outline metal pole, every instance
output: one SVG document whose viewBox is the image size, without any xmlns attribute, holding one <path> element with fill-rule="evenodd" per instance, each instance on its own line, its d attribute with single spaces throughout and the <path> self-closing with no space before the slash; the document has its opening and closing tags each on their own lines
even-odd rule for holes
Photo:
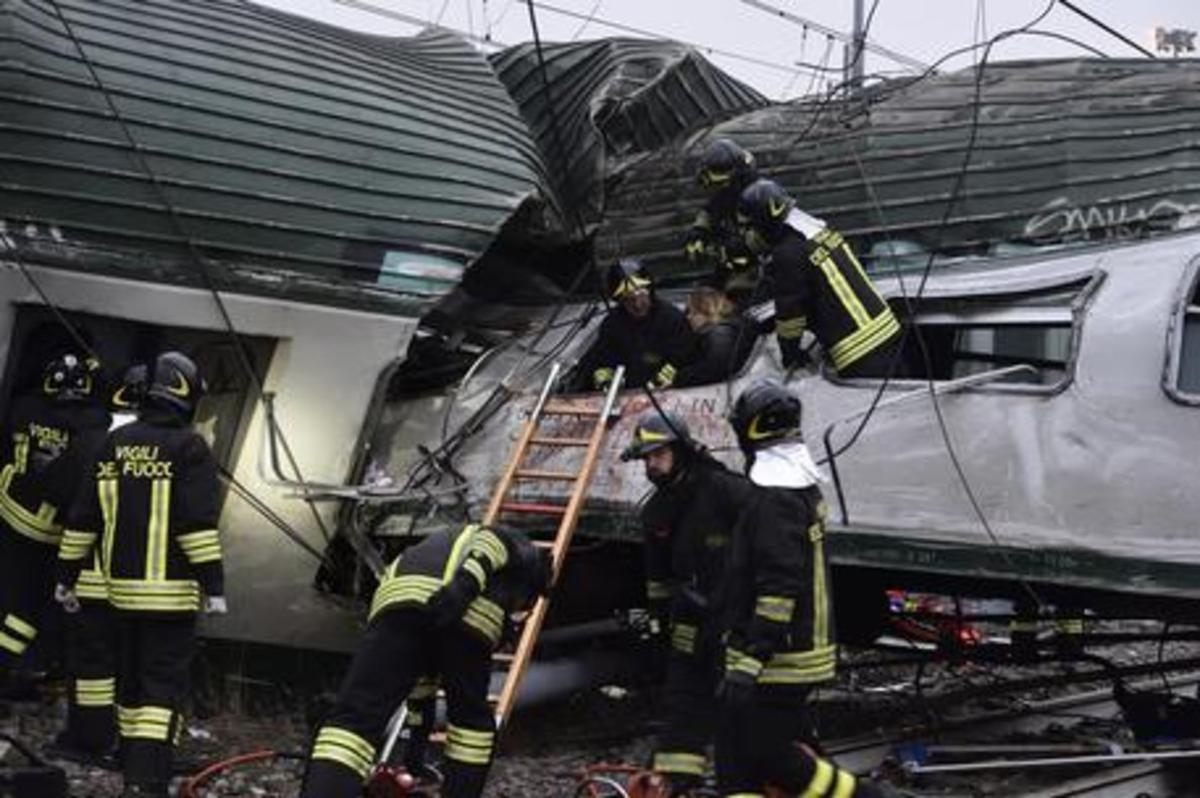
<svg viewBox="0 0 1200 798">
<path fill-rule="evenodd" d="M 851 61 L 848 67 L 849 95 L 857 94 L 862 88 L 864 73 L 865 49 L 864 13 L 864 0 L 854 0 L 852 40 L 849 57 Z"/>
</svg>

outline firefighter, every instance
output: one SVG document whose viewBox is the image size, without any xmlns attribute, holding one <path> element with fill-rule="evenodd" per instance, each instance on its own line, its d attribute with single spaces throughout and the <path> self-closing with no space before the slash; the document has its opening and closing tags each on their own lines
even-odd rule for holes
<svg viewBox="0 0 1200 798">
<path fill-rule="evenodd" d="M 78 602 L 69 608 L 65 626 L 65 648 L 68 683 L 68 711 L 65 729 L 57 735 L 50 752 L 56 756 L 91 763 L 99 761 L 113 750 L 117 737 L 115 706 L 116 646 L 116 627 L 100 560 L 100 547 L 96 546 L 77 580 L 75 594 Z M 130 367 L 109 399 L 113 429 L 135 421 L 146 390 L 146 366 L 138 364 Z M 81 489 L 94 489 L 84 469 L 91 467 L 107 433 L 98 431 L 78 448 L 79 458 L 68 457 L 77 449 L 75 438 L 62 461 L 77 460 L 71 469 L 74 476 L 70 483 L 75 486 L 73 501 Z M 59 559 L 70 560 L 77 540 L 69 534 L 60 546 Z"/>
<path fill-rule="evenodd" d="M 900 336 L 901 325 L 887 303 L 882 299 L 845 238 L 822 221 L 796 208 L 794 200 L 776 182 L 759 179 L 745 188 L 738 202 L 738 218 L 751 251 L 769 256 L 776 312 L 775 331 L 786 369 L 807 367 L 810 359 L 800 343 L 805 330 L 811 329 L 837 374 L 843 377 L 884 376 L 890 371 Z"/>
<path fill-rule="evenodd" d="M 801 438 L 801 401 L 779 383 L 758 380 L 737 398 L 731 419 L 754 489 L 736 528 L 720 603 L 725 629 L 724 674 L 716 692 L 721 704 L 716 744 L 718 786 L 723 796 L 762 796 L 767 784 L 790 794 L 869 798 L 890 794 L 813 755 L 810 748 L 796 742 L 816 742 L 806 705 L 811 688 L 834 679 L 836 656 L 829 572 L 823 546 L 826 509 L 817 483 L 819 474 Z"/>
<path fill-rule="evenodd" d="M 684 250 L 690 261 L 697 264 L 710 263 L 713 270 L 711 284 L 743 307 L 754 293 L 758 279 L 758 257 L 748 248 L 737 224 L 736 215 L 738 199 L 743 189 L 758 178 L 754 156 L 729 139 L 719 138 L 711 141 L 701 155 L 696 177 L 698 183 L 708 195 L 708 200 L 686 232 Z"/>
<path fill-rule="evenodd" d="M 738 516 L 752 492 L 749 482 L 711 457 L 692 438 L 685 422 L 678 415 L 650 410 L 639 419 L 631 443 L 622 455 L 623 460 L 641 459 L 655 490 L 642 512 L 647 554 L 647 597 L 656 616 L 666 615 L 664 627 L 669 629 L 670 647 L 662 703 L 665 726 L 653 758 L 653 769 L 667 778 L 671 795 L 681 795 L 700 785 L 706 769 L 706 749 L 712 738 L 715 712 L 714 692 L 720 673 L 720 644 L 715 621 L 710 612 L 727 558 L 730 536 Z"/>
<path fill-rule="evenodd" d="M 496 726 L 486 697 L 491 673 L 491 653 L 504 636 L 511 614 L 531 606 L 536 597 L 547 592 L 552 580 L 552 564 L 548 550 L 538 549 L 521 534 L 470 524 L 459 530 L 434 533 L 406 551 L 389 566 L 373 598 L 366 635 L 343 682 L 334 708 L 319 730 L 313 746 L 301 798 L 357 798 L 371 770 L 390 715 L 421 678 L 439 678 L 447 698 L 448 726 L 445 749 L 445 780 L 440 794 L 446 798 L 469 798 L 481 795 L 493 754 Z"/>
<path fill-rule="evenodd" d="M 105 408 L 95 401 L 100 377 L 99 362 L 68 353 L 52 360 L 44 370 L 39 393 L 18 399 L 12 410 L 3 442 L 7 449 L 0 477 L 0 580 L 4 591 L 0 631 L 0 670 L 9 671 L 22 656 L 37 634 L 44 609 L 52 604 L 54 562 L 71 493 L 78 488 L 80 464 L 75 469 L 56 467 L 78 435 L 88 439 L 105 432 L 110 420 Z M 86 448 L 82 443 L 73 449 L 76 453 Z"/>
<path fill-rule="evenodd" d="M 652 278 L 642 263 L 634 259 L 621 259 L 610 266 L 607 276 L 607 291 L 617 303 L 601 323 L 597 338 L 581 360 L 577 372 L 577 388 L 604 390 L 612 380 L 617 366 L 625 365 L 625 384 L 633 386 L 652 384 L 659 388 L 673 384 L 680 367 L 690 364 L 696 355 L 697 339 L 681 310 L 655 295 Z"/>
<path fill-rule="evenodd" d="M 207 389 L 193 361 L 176 351 L 156 357 L 139 419 L 114 430 L 102 446 L 95 462 L 95 482 L 73 509 L 59 554 L 59 582 L 54 595 L 69 611 L 76 605 L 81 584 L 80 571 L 93 560 L 93 548 L 102 543 L 102 560 L 117 631 L 117 719 L 126 796 L 167 796 L 174 750 L 183 729 L 182 709 L 187 698 L 198 611 L 219 615 L 226 612 L 221 540 L 218 533 L 219 487 L 216 463 L 206 441 L 191 427 L 197 405 Z"/>
</svg>

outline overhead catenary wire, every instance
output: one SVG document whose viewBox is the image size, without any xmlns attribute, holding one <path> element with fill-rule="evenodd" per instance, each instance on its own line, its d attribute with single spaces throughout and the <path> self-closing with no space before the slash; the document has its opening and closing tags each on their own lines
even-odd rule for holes
<svg viewBox="0 0 1200 798">
<path fill-rule="evenodd" d="M 1151 59 L 1156 59 L 1156 55 L 1091 14 L 1081 9 L 1069 0 L 1058 0 L 1058 3 L 1087 21 Z"/>
<path fill-rule="evenodd" d="M 171 201 L 157 174 L 150 166 L 139 144 L 114 101 L 110 91 L 100 77 L 93 62 L 57 0 L 50 0 L 50 5 L 84 64 L 87 71 L 130 147 L 132 156 L 149 179 L 156 195 L 167 213 L 172 225 L 184 244 L 192 260 L 197 266 L 201 281 L 212 297 L 241 366 L 260 402 L 264 399 L 264 387 L 243 341 L 239 335 L 223 299 L 214 282 L 207 260 L 185 228 L 174 205 Z M 303 475 L 292 453 L 282 429 L 276 424 L 275 430 L 283 446 L 290 465 L 298 480 L 303 481 Z M 331 538 L 330 532 L 315 505 L 309 500 L 308 505 L 319 530 L 327 543 Z"/>
</svg>

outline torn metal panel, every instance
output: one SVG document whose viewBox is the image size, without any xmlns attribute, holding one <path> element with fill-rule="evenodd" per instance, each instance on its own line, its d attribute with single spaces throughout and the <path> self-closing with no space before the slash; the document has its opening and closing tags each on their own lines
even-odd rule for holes
<svg viewBox="0 0 1200 798">
<path fill-rule="evenodd" d="M 0 68 L 0 212 L 10 232 L 56 230 L 54 245 L 17 235 L 28 259 L 76 268 L 115 271 L 149 279 L 196 282 L 196 266 L 181 241 L 180 227 L 212 263 L 224 286 L 347 301 L 382 304 L 409 314 L 448 292 L 524 203 L 538 203 L 543 194 L 541 157 L 519 112 L 482 54 L 442 30 L 407 38 L 385 38 L 358 34 L 246 3 L 221 0 L 199 2 L 114 0 L 8 0 L 0 5 L 4 58 Z M 106 100 L 55 9 L 57 5 L 109 94 Z M 149 175 L 108 107 L 111 99 L 155 177 Z"/>
<path fill-rule="evenodd" d="M 856 99 L 774 105 L 715 126 L 710 135 L 732 137 L 756 153 L 762 174 L 782 182 L 809 212 L 825 218 L 854 238 L 864 256 L 884 251 L 891 242 L 914 253 L 899 266 L 922 270 L 929 250 L 944 255 L 993 255 L 1006 248 L 1134 238 L 1200 224 L 1200 63 L 1195 61 L 1061 60 L 988 64 L 980 82 L 979 127 L 973 125 L 976 70 L 878 84 Z M 605 256 L 620 251 L 644 255 L 657 273 L 680 279 L 698 274 L 681 256 L 680 237 L 704 199 L 693 180 L 691 158 L 705 143 L 699 140 L 685 150 L 664 150 L 626 169 L 609 198 L 608 222 L 597 245 Z"/>
<path fill-rule="evenodd" d="M 544 81 L 536 47 L 528 42 L 490 56 L 498 75 L 520 107 L 547 160 L 558 196 L 569 214 L 578 214 L 586 223 L 597 223 L 605 212 L 605 182 L 624 159 L 672 145 L 698 129 L 767 104 L 764 96 L 720 71 L 690 47 L 675 42 L 627 38 L 614 38 L 577 43 L 543 44 Z"/>
</svg>

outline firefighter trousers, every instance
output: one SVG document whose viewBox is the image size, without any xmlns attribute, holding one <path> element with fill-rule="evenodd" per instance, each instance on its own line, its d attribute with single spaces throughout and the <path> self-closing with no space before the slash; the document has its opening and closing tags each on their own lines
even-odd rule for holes
<svg viewBox="0 0 1200 798">
<path fill-rule="evenodd" d="M 117 698 L 117 717 L 120 742 L 120 754 L 126 787 L 137 786 L 147 795 L 166 797 L 174 753 L 183 728 L 183 710 L 190 691 L 190 667 L 195 648 L 195 615 L 142 612 L 114 611 L 118 639 Z"/>
<path fill-rule="evenodd" d="M 493 752 L 495 725 L 487 694 L 491 671 L 491 649 L 459 624 L 436 629 L 423 609 L 407 607 L 385 610 L 372 622 L 344 680 L 333 710 L 317 733 L 300 798 L 358 798 L 374 764 L 389 718 L 422 676 L 438 676 L 446 694 L 448 721 L 445 755 L 445 781 L 440 794 L 444 798 L 478 798 L 482 793 Z"/>
<path fill-rule="evenodd" d="M 57 549 L 54 545 L 35 541 L 12 530 L 7 524 L 0 522 L 0 599 L 4 602 L 0 608 L 0 668 L 12 668 L 17 664 L 37 636 L 44 612 L 53 600 L 53 578 Z"/>
<path fill-rule="evenodd" d="M 809 687 L 804 685 L 760 685 L 748 705 L 736 707 L 722 706 L 719 713 L 716 736 L 716 764 L 719 792 L 728 798 L 761 798 L 768 784 L 790 794 L 821 796 L 825 798 L 879 798 L 881 794 L 876 786 L 864 781 L 818 757 L 807 747 L 796 744 L 813 736 L 811 718 L 807 705 Z"/>
<path fill-rule="evenodd" d="M 66 660 L 69 683 L 67 723 L 64 742 L 72 747 L 96 754 L 104 754 L 113 749 L 117 736 L 115 702 L 117 645 L 115 612 L 106 601 L 82 598 L 80 612 L 66 616 Z"/>
<path fill-rule="evenodd" d="M 707 760 L 706 749 L 712 739 L 716 708 L 714 695 L 719 674 L 718 647 L 708 646 L 695 653 L 686 653 L 673 648 L 668 660 L 661 707 L 665 728 L 659 737 L 652 768 L 668 778 L 673 788 L 696 786 L 702 782 Z"/>
</svg>

